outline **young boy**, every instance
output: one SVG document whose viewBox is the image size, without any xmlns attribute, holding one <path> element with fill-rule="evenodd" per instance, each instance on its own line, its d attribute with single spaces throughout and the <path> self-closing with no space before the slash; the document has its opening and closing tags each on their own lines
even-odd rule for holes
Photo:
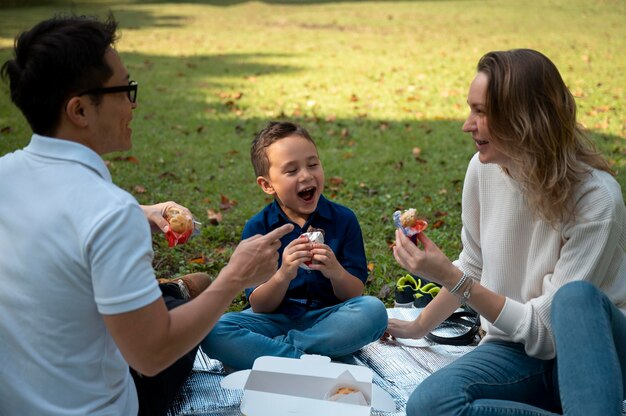
<svg viewBox="0 0 626 416">
<path fill-rule="evenodd" d="M 275 199 L 247 222 L 243 231 L 243 238 L 257 234 L 264 234 L 286 223 L 294 224 L 294 230 L 281 238 L 279 269 L 267 282 L 245 290 L 251 307 L 241 312 L 233 312 L 223 315 L 201 345 L 204 352 L 235 370 L 251 368 L 256 358 L 267 355 L 297 358 L 306 353 L 338 357 L 352 353 L 383 335 L 388 320 L 384 304 L 375 297 L 361 296 L 367 276 L 366 261 L 361 231 L 355 214 L 347 208 L 326 199 L 322 194 L 324 187 L 324 173 L 314 141 L 304 128 L 288 122 L 272 122 L 256 135 L 251 148 L 251 158 L 259 186 L 266 193 Z M 300 234 L 307 232 L 310 226 L 324 231 L 324 243 L 315 243 Z M 308 269 L 301 267 L 306 262 Z"/>
</svg>

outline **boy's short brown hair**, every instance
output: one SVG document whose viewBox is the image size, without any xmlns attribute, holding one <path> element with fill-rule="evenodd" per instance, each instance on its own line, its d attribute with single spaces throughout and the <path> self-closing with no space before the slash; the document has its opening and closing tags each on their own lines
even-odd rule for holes
<svg viewBox="0 0 626 416">
<path fill-rule="evenodd" d="M 306 129 L 294 123 L 288 122 L 282 122 L 272 121 L 263 129 L 257 133 L 252 143 L 250 152 L 251 160 L 254 170 L 256 176 L 266 176 L 269 171 L 269 162 L 266 150 L 270 145 L 281 139 L 291 136 L 298 136 L 310 141 L 315 147 L 315 143 Z"/>
</svg>

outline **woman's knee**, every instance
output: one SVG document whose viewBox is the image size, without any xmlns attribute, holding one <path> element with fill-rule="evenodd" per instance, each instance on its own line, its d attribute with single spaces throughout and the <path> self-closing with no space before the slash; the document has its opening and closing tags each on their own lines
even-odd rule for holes
<svg viewBox="0 0 626 416">
<path fill-rule="evenodd" d="M 406 408 L 407 412 L 407 416 L 436 416 L 449 415 L 453 414 L 463 406 L 463 399 L 465 395 L 459 388 L 456 377 L 447 373 L 446 371 L 439 370 L 428 377 L 415 389 L 409 398 Z"/>
<path fill-rule="evenodd" d="M 553 320 L 557 319 L 562 313 L 566 313 L 568 310 L 580 312 L 585 305 L 598 305 L 598 299 L 602 293 L 592 284 L 585 281 L 574 281 L 566 284 L 557 290 L 552 301 L 551 312 Z"/>
<path fill-rule="evenodd" d="M 598 289 L 592 284 L 586 281 L 573 281 L 564 285 L 558 289 L 554 296 L 554 300 L 559 301 L 575 301 L 581 298 L 586 298 L 593 295 L 598 292 Z"/>
</svg>

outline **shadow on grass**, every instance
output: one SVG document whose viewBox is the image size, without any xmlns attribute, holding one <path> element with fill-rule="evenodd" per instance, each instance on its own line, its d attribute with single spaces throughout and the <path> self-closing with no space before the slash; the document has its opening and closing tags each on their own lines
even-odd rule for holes
<svg viewBox="0 0 626 416">
<path fill-rule="evenodd" d="M 70 7 L 75 7 L 99 5 L 106 6 L 114 6 L 134 4 L 159 4 L 163 3 L 176 4 L 199 4 L 221 6 L 231 6 L 250 2 L 252 0 L 0 0 L 0 8 L 21 8 L 37 6 Z M 353 2 L 355 0 L 260 0 L 260 2 L 269 4 L 292 5 L 326 4 L 335 3 Z M 399 0 L 405 2 L 448 2 L 452 0 Z M 379 0 L 358 0 L 361 1 L 381 1 Z"/>
<path fill-rule="evenodd" d="M 7 11 L 7 15 L 0 26 L 0 37 L 12 39 L 21 32 L 29 29 L 40 21 L 51 18 L 55 15 L 69 15 L 73 14 L 94 16 L 104 20 L 112 11 L 122 30 L 131 29 L 137 29 L 145 27 L 157 28 L 180 27 L 184 26 L 185 20 L 183 16 L 163 15 L 156 15 L 148 11 L 134 10 L 125 8 L 112 10 L 115 4 L 100 5 L 96 3 L 70 3 L 59 1 L 59 5 L 44 4 L 48 7 L 23 6 Z M 3 6 L 0 5 L 0 20 L 2 17 Z M 120 6 L 128 4 L 120 2 Z M 56 7 L 52 12 L 50 7 Z"/>
<path fill-rule="evenodd" d="M 37 23 L 54 15 L 67 15 L 74 14 L 95 16 L 103 20 L 111 11 L 120 23 L 120 27 L 124 29 L 182 27 L 186 24 L 186 20 L 183 16 L 167 15 L 156 15 L 149 11 L 133 9 L 127 6 L 155 4 L 195 4 L 219 6 L 232 6 L 249 2 L 242 0 L 0 0 L 0 19 L 2 23 L 0 27 L 0 37 L 12 39 L 19 33 L 32 27 Z M 350 2 L 350 0 L 263 0 L 262 2 L 270 4 L 293 5 L 293 6 L 302 5 Z M 407 2 L 421 2 L 426 0 L 399 0 Z M 305 24 L 301 27 L 306 29 L 317 28 Z M 443 2 L 450 0 L 434 0 Z"/>
</svg>

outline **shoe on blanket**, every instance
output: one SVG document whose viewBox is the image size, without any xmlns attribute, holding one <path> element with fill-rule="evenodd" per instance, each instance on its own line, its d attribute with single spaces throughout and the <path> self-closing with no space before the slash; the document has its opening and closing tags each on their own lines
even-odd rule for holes
<svg viewBox="0 0 626 416">
<path fill-rule="evenodd" d="M 426 281 L 427 283 L 420 286 L 417 292 L 412 306 L 415 308 L 422 308 L 432 301 L 440 291 L 441 287 L 435 283 Z"/>
<path fill-rule="evenodd" d="M 174 279 L 168 279 L 162 278 L 158 279 L 159 284 L 163 284 L 172 283 L 177 284 L 182 298 L 188 301 L 195 298 L 211 284 L 212 280 L 208 274 L 200 272 L 190 274 Z"/>
<path fill-rule="evenodd" d="M 394 307 L 404 308 L 408 308 L 412 307 L 415 300 L 415 295 L 421 285 L 421 281 L 418 277 L 417 281 L 411 274 L 407 274 L 396 281 L 395 292 L 395 300 Z"/>
</svg>

